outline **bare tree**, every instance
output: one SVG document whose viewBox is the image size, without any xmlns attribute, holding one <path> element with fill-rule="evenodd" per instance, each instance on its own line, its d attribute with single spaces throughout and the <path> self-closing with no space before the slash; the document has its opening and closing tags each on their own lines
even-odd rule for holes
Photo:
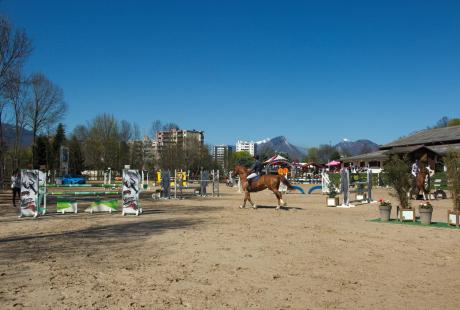
<svg viewBox="0 0 460 310">
<path fill-rule="evenodd" d="M 27 120 L 33 134 L 33 146 L 35 149 L 37 133 L 38 134 L 45 129 L 49 128 L 61 120 L 67 110 L 67 106 L 64 101 L 63 92 L 61 88 L 53 83 L 40 73 L 36 73 L 31 76 L 29 81 L 31 86 L 31 100 L 26 110 Z M 34 162 L 35 150 L 33 150 L 32 157 L 32 162 Z"/>
<path fill-rule="evenodd" d="M 21 79 L 20 75 L 16 74 L 13 78 L 10 79 L 5 88 L 4 95 L 6 99 L 10 102 L 14 120 L 15 126 L 15 138 L 13 150 L 13 169 L 20 167 L 20 152 L 21 144 L 25 122 L 25 110 L 30 98 L 29 95 L 29 84 Z"/>
<path fill-rule="evenodd" d="M 73 134 L 80 143 L 84 142 L 87 138 L 89 134 L 88 132 L 88 128 L 83 125 L 78 125 L 74 128 L 73 133 Z"/>
<path fill-rule="evenodd" d="M 166 124 L 162 126 L 162 130 L 165 131 L 169 131 L 175 129 L 175 130 L 179 130 L 180 128 L 176 123 L 170 122 L 171 123 L 166 123 Z"/>
<path fill-rule="evenodd" d="M 141 131 L 139 125 L 137 123 L 133 122 L 132 125 L 132 135 L 134 140 L 141 140 Z"/>
<path fill-rule="evenodd" d="M 125 142 L 127 142 L 133 138 L 133 128 L 132 124 L 125 120 L 122 120 L 120 123 L 120 139 Z"/>
<path fill-rule="evenodd" d="M 5 17 L 0 15 L 0 92 L 3 92 L 11 77 L 12 73 L 20 72 L 25 59 L 32 53 L 32 45 L 24 30 L 21 29 L 14 31 L 10 23 Z"/>
<path fill-rule="evenodd" d="M 3 187 L 5 155 L 6 148 L 3 133 L 3 118 L 5 110 L 6 102 L 4 99 L 6 85 L 9 83 L 11 77 L 16 73 L 21 71 L 23 63 L 32 51 L 32 45 L 24 30 L 18 30 L 14 31 L 10 23 L 5 17 L 0 15 L 0 161 L 1 165 L 0 170 L 0 188 Z"/>
<path fill-rule="evenodd" d="M 6 106 L 7 102 L 0 97 L 0 189 L 4 188 L 3 187 L 3 182 L 5 167 L 5 157 L 6 147 L 3 135 L 3 130 L 4 124 L 3 120 L 6 108 Z"/>
<path fill-rule="evenodd" d="M 151 133 L 153 139 L 156 139 L 156 133 L 162 130 L 162 122 L 160 120 L 156 120 L 152 122 Z"/>
<path fill-rule="evenodd" d="M 113 115 L 105 114 L 99 115 L 88 124 L 87 135 L 84 145 L 85 160 L 88 166 L 92 169 L 97 169 L 102 170 L 108 167 L 115 169 L 119 169 L 119 153 L 120 145 L 127 143 L 120 138 L 120 125 Z M 125 133 L 125 135 L 129 135 L 129 133 Z M 128 153 L 130 151 L 124 151 Z"/>
</svg>

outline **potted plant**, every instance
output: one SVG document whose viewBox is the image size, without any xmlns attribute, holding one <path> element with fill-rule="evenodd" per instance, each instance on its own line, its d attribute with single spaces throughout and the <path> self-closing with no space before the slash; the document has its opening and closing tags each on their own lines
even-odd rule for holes
<svg viewBox="0 0 460 310">
<path fill-rule="evenodd" d="M 421 223 L 427 225 L 431 224 L 431 223 L 433 208 L 430 202 L 428 201 L 424 201 L 419 205 L 419 209 L 420 219 Z"/>
<path fill-rule="evenodd" d="M 327 202 L 327 206 L 330 207 L 335 207 L 339 205 L 339 197 L 337 196 L 338 194 L 336 187 L 333 183 L 332 180 L 328 185 L 328 196 L 326 200 Z"/>
<path fill-rule="evenodd" d="M 399 202 L 399 206 L 397 206 L 397 216 L 399 220 L 411 220 L 415 221 L 415 210 L 410 207 L 408 192 L 409 193 L 411 189 L 410 171 L 408 163 L 404 160 L 395 155 L 384 165 L 384 170 L 387 183 L 393 190 L 392 195 L 396 197 Z"/>
<path fill-rule="evenodd" d="M 386 222 L 390 220 L 392 205 L 390 201 L 382 199 L 380 199 L 379 202 L 379 210 L 381 221 Z"/>
<path fill-rule="evenodd" d="M 448 224 L 453 225 L 460 226 L 460 216 L 460 152 L 456 151 L 450 148 L 447 154 L 444 159 L 445 164 L 447 169 L 446 173 L 447 177 L 448 188 L 452 196 L 453 206 L 453 210 L 448 210 Z"/>
</svg>

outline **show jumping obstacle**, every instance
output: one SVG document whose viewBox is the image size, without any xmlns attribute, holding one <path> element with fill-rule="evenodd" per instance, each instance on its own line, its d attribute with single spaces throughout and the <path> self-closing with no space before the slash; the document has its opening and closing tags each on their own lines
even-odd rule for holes
<svg viewBox="0 0 460 310">
<path fill-rule="evenodd" d="M 140 182 L 140 175 L 138 170 L 124 169 L 122 186 L 119 190 L 107 191 L 72 191 L 66 190 L 72 188 L 83 188 L 88 189 L 92 188 L 113 189 L 120 188 L 115 185 L 109 184 L 71 184 L 67 185 L 51 184 L 47 186 L 46 181 L 46 174 L 38 170 L 21 170 L 21 196 L 19 217 L 35 217 L 46 214 L 47 210 L 47 206 L 50 198 L 56 198 L 56 209 L 58 213 L 78 213 L 78 206 L 77 199 L 81 199 L 94 198 L 90 206 L 84 210 L 89 213 L 100 212 L 109 212 L 118 211 L 120 198 L 122 202 L 121 206 L 122 215 L 131 214 L 138 215 L 142 213 L 142 209 L 140 205 L 139 195 L 141 191 Z M 54 189 L 54 191 L 49 191 L 49 189 Z"/>
</svg>

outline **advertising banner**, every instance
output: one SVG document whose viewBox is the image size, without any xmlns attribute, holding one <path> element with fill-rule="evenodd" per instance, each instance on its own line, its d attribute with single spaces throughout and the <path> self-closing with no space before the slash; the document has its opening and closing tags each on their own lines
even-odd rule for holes
<svg viewBox="0 0 460 310">
<path fill-rule="evenodd" d="M 21 172 L 21 188 L 20 211 L 20 217 L 25 216 L 31 217 L 29 216 L 37 217 L 39 213 L 39 170 L 26 170 L 22 169 Z"/>
<path fill-rule="evenodd" d="M 92 203 L 91 204 L 85 211 L 86 212 L 92 213 L 97 212 L 107 212 L 111 213 L 118 210 L 119 200 L 115 199 L 110 199 L 112 200 L 97 200 Z"/>
<path fill-rule="evenodd" d="M 57 200 L 57 211 L 63 213 L 61 214 L 65 214 L 67 212 L 73 213 L 77 213 L 78 211 L 78 205 L 76 201 L 68 198 L 62 198 L 58 197 Z"/>
<path fill-rule="evenodd" d="M 124 169 L 123 173 L 122 204 L 122 215 L 128 214 L 132 214 L 139 215 L 139 213 L 142 213 L 142 208 L 141 210 L 139 202 L 140 182 L 140 174 L 138 170 Z"/>
</svg>

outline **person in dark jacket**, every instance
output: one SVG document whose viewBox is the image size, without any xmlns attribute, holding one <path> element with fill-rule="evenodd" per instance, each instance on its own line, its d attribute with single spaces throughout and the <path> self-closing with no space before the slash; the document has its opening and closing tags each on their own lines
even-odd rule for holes
<svg viewBox="0 0 460 310">
<path fill-rule="evenodd" d="M 21 175 L 19 171 L 19 169 L 16 169 L 13 174 L 11 178 L 11 185 L 13 196 L 12 200 L 13 202 L 13 207 L 16 207 L 16 195 L 20 200 L 21 180 Z"/>
<path fill-rule="evenodd" d="M 253 179 L 261 175 L 263 167 L 263 164 L 260 162 L 259 157 L 260 156 L 256 155 L 254 156 L 254 160 L 255 160 L 250 169 L 250 173 L 247 178 L 247 190 L 249 193 L 250 189 L 250 184 L 252 180 Z"/>
</svg>

